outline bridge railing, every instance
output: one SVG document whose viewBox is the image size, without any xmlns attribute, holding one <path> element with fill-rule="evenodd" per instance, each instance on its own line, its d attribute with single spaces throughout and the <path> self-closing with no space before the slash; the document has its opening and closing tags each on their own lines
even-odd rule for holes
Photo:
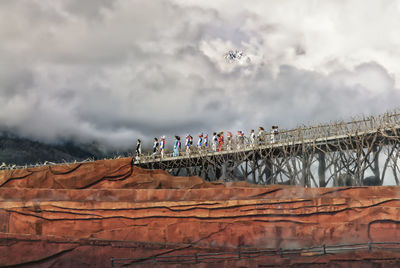
<svg viewBox="0 0 400 268">
<path fill-rule="evenodd" d="M 324 139 L 341 136 L 350 136 L 380 129 L 388 128 L 400 125 L 400 113 L 394 113 L 392 114 L 387 114 L 377 117 L 370 117 L 360 120 L 354 120 L 350 122 L 334 122 L 330 124 L 313 126 L 305 126 L 294 129 L 286 130 L 285 129 L 279 130 L 279 133 L 275 135 L 271 133 L 267 133 L 265 141 L 256 140 L 252 143 L 248 137 L 244 137 L 244 141 L 242 142 L 237 138 L 232 139 L 231 143 L 226 140 L 222 146 L 216 146 L 216 149 L 213 149 L 212 145 L 198 147 L 194 145 L 190 146 L 190 152 L 186 151 L 185 146 L 182 146 L 182 150 L 178 157 L 195 157 L 219 152 L 251 150 L 260 147 L 280 143 L 287 143 L 300 142 L 308 140 Z M 159 151 L 155 154 L 143 154 L 136 158 L 139 162 L 153 161 L 156 159 L 161 160 Z M 172 152 L 164 152 L 164 159 L 173 157 Z"/>
</svg>

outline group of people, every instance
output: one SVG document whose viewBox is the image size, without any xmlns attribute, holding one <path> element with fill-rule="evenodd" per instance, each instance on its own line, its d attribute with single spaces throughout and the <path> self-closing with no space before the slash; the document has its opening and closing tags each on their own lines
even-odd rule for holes
<svg viewBox="0 0 400 268">
<path fill-rule="evenodd" d="M 209 139 L 208 134 L 199 133 L 197 142 L 195 146 L 193 146 L 193 137 L 189 134 L 185 134 L 184 151 L 188 156 L 195 147 L 195 151 L 207 150 L 211 147 L 212 152 L 217 152 L 225 150 L 242 149 L 248 146 L 254 146 L 266 144 L 267 140 L 267 134 L 263 127 L 259 127 L 256 135 L 254 129 L 250 130 L 249 137 L 245 136 L 244 131 L 237 131 L 235 138 L 231 132 L 226 132 L 226 140 L 225 137 L 225 133 L 222 131 L 218 133 L 214 132 L 211 138 L 210 146 L 209 143 Z M 153 146 L 153 157 L 159 156 L 164 159 L 166 147 L 166 139 L 164 135 L 159 140 L 156 136 L 154 139 Z M 173 151 L 173 158 L 182 154 L 182 148 L 181 139 L 179 136 L 175 136 Z M 270 143 L 275 143 L 278 135 L 278 126 L 272 126 L 269 138 Z M 142 140 L 138 139 L 136 149 L 136 155 L 139 156 L 142 154 L 141 141 Z"/>
</svg>

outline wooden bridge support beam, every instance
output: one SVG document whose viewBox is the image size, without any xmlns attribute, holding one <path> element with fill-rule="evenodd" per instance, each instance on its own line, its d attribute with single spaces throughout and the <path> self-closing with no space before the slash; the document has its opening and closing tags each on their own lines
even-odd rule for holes
<svg viewBox="0 0 400 268">
<path fill-rule="evenodd" d="M 320 150 L 317 154 L 318 158 L 318 171 L 319 187 L 326 187 L 326 180 L 325 176 L 326 170 L 326 164 L 325 153 L 321 151 Z"/>
</svg>

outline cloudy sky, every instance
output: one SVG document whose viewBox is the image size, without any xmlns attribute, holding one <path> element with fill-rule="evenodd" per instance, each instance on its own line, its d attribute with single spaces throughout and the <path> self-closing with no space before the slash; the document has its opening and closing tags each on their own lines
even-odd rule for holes
<svg viewBox="0 0 400 268">
<path fill-rule="evenodd" d="M 154 136 L 179 134 L 218 130 L 248 130 L 262 125 L 268 127 L 274 124 L 287 128 L 391 111 L 398 107 L 400 98 L 400 2 L 396 0 L 305 0 L 301 1 L 183 0 L 84 0 L 0 0 L 0 129 L 13 131 L 21 135 L 48 142 L 72 139 L 84 142 L 95 140 L 108 146 L 123 146 L 133 144 L 137 138 L 149 139 Z M 245 54 L 239 61 L 227 61 L 223 56 L 230 50 L 241 50 Z"/>
</svg>

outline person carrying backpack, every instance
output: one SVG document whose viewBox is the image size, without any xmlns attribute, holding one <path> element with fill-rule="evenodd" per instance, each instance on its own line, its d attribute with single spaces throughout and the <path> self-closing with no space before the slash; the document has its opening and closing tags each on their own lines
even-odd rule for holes
<svg viewBox="0 0 400 268">
<path fill-rule="evenodd" d="M 153 154 L 152 154 L 154 157 L 155 158 L 159 150 L 159 143 L 157 138 L 155 136 L 153 144 Z"/>
<path fill-rule="evenodd" d="M 258 130 L 257 138 L 259 143 L 259 145 L 261 145 L 265 143 L 266 134 L 264 128 L 260 126 Z"/>
<path fill-rule="evenodd" d="M 191 147 L 193 144 L 193 138 L 190 134 L 189 137 L 189 141 Z"/>
<path fill-rule="evenodd" d="M 203 144 L 206 149 L 208 146 L 208 134 L 205 134 Z"/>
<path fill-rule="evenodd" d="M 203 140 L 203 133 L 200 133 L 198 137 L 200 137 L 198 139 L 197 146 L 200 150 L 201 149 Z"/>
</svg>

